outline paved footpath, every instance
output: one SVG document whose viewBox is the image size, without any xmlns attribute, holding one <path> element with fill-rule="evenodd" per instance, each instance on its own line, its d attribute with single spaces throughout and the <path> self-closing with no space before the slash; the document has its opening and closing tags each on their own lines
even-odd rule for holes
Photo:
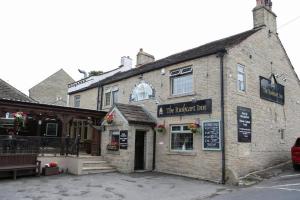
<svg viewBox="0 0 300 200">
<path fill-rule="evenodd" d="M 0 200 L 84 200 L 197 200 L 208 199 L 218 194 L 231 191 L 225 186 L 198 180 L 176 176 L 169 175 L 158 173 L 141 173 L 129 174 L 109 173 L 107 174 L 103 174 L 80 176 L 63 175 L 44 177 L 28 177 L 20 178 L 15 181 L 7 179 L 5 180 L 0 180 Z"/>
</svg>

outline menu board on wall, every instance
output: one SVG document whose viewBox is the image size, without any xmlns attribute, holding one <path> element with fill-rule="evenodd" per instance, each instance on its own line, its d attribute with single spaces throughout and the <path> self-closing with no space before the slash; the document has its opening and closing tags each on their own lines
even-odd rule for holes
<svg viewBox="0 0 300 200">
<path fill-rule="evenodd" d="M 120 132 L 120 136 L 119 141 L 120 149 L 122 149 L 127 150 L 128 146 L 128 130 L 121 130 Z"/>
<path fill-rule="evenodd" d="M 220 126 L 220 121 L 204 121 L 202 125 L 202 140 L 203 150 L 221 150 L 221 145 Z"/>
<path fill-rule="evenodd" d="M 238 138 L 238 142 L 249 143 L 251 143 L 251 109 L 249 108 L 242 107 L 238 106 L 237 109 L 237 116 Z"/>
</svg>

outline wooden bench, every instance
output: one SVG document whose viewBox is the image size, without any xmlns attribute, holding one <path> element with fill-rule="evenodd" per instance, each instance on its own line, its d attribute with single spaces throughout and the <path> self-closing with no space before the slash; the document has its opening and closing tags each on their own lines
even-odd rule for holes
<svg viewBox="0 0 300 200">
<path fill-rule="evenodd" d="M 37 155 L 35 154 L 0 154 L 0 172 L 13 172 L 13 178 L 16 179 L 18 174 L 18 171 L 28 171 L 32 172 L 31 174 L 40 176 L 41 170 L 41 162 L 37 160 Z"/>
</svg>

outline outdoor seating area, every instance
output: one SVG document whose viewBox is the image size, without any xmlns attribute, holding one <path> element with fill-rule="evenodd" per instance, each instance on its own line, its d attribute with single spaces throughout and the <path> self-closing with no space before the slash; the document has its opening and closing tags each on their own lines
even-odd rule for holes
<svg viewBox="0 0 300 200">
<path fill-rule="evenodd" d="M 24 153 L 26 154 L 17 153 L 15 154 L 0 154 L 0 172 L 5 172 L 0 174 L 0 177 L 3 177 L 12 176 L 14 180 L 20 175 L 35 175 L 40 176 L 41 168 L 41 161 L 37 160 L 37 154 L 32 154 Z"/>
</svg>

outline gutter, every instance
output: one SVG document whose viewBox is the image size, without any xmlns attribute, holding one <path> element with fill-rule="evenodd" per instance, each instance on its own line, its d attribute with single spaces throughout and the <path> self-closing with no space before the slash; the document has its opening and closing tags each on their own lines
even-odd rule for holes
<svg viewBox="0 0 300 200">
<path fill-rule="evenodd" d="M 152 167 L 152 171 L 155 171 L 156 165 L 156 132 L 154 128 L 152 126 L 153 134 L 154 134 L 153 137 L 153 160 Z"/>
<path fill-rule="evenodd" d="M 226 168 L 225 149 L 225 131 L 224 126 L 225 128 L 224 115 L 224 109 L 225 105 L 224 100 L 224 56 L 226 52 L 226 50 L 224 49 L 219 52 L 218 51 L 217 57 L 221 58 L 220 59 L 220 77 L 221 101 L 221 143 L 222 161 L 222 172 L 221 183 L 224 184 L 225 184 L 226 180 Z"/>
</svg>

